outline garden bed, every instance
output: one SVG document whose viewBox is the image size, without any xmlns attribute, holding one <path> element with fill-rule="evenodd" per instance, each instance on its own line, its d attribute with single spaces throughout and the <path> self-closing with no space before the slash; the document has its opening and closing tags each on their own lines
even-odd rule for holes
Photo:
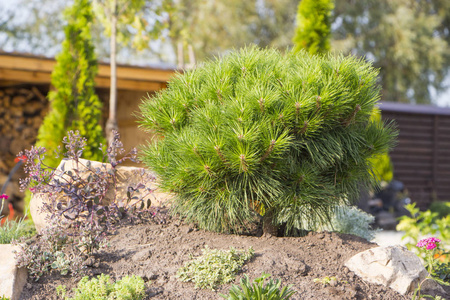
<svg viewBox="0 0 450 300">
<path fill-rule="evenodd" d="M 243 236 L 219 234 L 199 230 L 192 226 L 183 224 L 180 220 L 167 217 L 163 213 L 152 221 L 123 222 L 109 238 L 109 247 L 87 259 L 87 274 L 91 276 L 103 273 L 108 274 L 116 281 L 126 275 L 139 275 L 147 282 L 147 299 L 220 299 L 219 293 L 226 294 L 231 284 L 221 286 L 217 291 L 194 289 L 194 283 L 180 281 L 175 276 L 178 269 L 191 259 L 190 255 L 199 256 L 203 248 L 226 249 L 232 247 L 239 249 L 247 249 L 252 246 L 255 251 L 255 257 L 246 264 L 236 278 L 235 283 L 246 273 L 251 279 L 259 277 L 264 272 L 271 274 L 273 279 L 281 278 L 282 286 L 291 284 L 296 292 L 291 299 L 393 299 L 397 300 L 410 299 L 412 296 L 403 296 L 388 288 L 364 282 L 343 266 L 345 261 L 357 253 L 378 245 L 352 235 L 332 233 L 311 233 L 305 237 L 287 238 Z M 37 282 L 29 278 L 20 299 L 57 299 L 56 290 L 57 285 L 65 285 L 69 291 L 78 283 L 80 277 L 63 276 L 55 272 L 44 276 Z M 327 276 L 334 276 L 338 279 L 331 284 L 315 283 L 314 279 L 322 279 Z M 164 221 L 161 225 L 156 219 Z"/>
</svg>

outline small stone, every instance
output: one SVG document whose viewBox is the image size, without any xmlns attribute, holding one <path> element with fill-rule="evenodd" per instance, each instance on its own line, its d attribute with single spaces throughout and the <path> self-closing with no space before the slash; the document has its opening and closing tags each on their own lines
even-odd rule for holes
<svg viewBox="0 0 450 300">
<path fill-rule="evenodd" d="M 300 262 L 300 264 L 299 264 L 297 269 L 297 273 L 302 276 L 306 276 L 308 273 L 309 268 L 304 262 Z"/>
<path fill-rule="evenodd" d="M 85 266 L 91 267 L 95 266 L 93 265 L 96 264 L 95 258 L 91 257 L 90 257 L 86 259 L 84 263 Z"/>
<path fill-rule="evenodd" d="M 133 255 L 134 256 L 130 259 L 133 261 L 144 261 L 150 259 L 152 253 L 149 249 L 145 249 L 145 250 L 140 251 Z"/>
<path fill-rule="evenodd" d="M 334 279 L 331 279 L 329 284 L 331 285 L 329 286 L 336 287 L 338 285 L 338 281 L 337 280 L 333 278 Z"/>
<path fill-rule="evenodd" d="M 147 275 L 147 278 L 150 280 L 156 280 L 158 277 L 158 275 L 154 273 L 149 273 L 151 274 Z"/>
</svg>

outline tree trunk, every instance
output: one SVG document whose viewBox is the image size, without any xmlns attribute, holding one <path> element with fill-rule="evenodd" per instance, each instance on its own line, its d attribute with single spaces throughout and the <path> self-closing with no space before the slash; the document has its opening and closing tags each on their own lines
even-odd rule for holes
<svg viewBox="0 0 450 300">
<path fill-rule="evenodd" d="M 188 44 L 189 63 L 188 69 L 192 69 L 194 68 L 196 63 L 194 50 L 192 45 L 190 44 Z"/>
<path fill-rule="evenodd" d="M 274 212 L 271 208 L 270 210 L 266 210 L 266 212 L 263 217 L 263 235 L 266 236 L 272 236 L 276 237 L 278 233 L 278 229 L 277 227 L 273 225 L 273 218 Z"/>
<path fill-rule="evenodd" d="M 117 25 L 117 15 L 118 11 L 117 0 L 113 0 L 113 10 L 111 13 L 111 28 L 110 51 L 110 98 L 109 117 L 106 123 L 106 128 L 105 128 L 108 145 L 112 142 L 113 138 L 112 130 L 118 131 L 118 127 L 116 114 L 117 108 L 117 79 L 116 56 L 116 47 Z"/>
<path fill-rule="evenodd" d="M 184 62 L 184 58 L 183 43 L 180 41 L 178 41 L 177 44 L 177 65 L 178 69 L 182 70 L 185 67 Z"/>
</svg>

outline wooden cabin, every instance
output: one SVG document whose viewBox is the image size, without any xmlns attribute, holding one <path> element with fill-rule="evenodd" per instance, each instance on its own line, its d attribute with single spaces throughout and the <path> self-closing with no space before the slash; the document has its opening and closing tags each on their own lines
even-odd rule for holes
<svg viewBox="0 0 450 300">
<path fill-rule="evenodd" d="M 49 108 L 47 94 L 51 87 L 51 74 L 56 63 L 54 59 L 28 55 L 0 52 L 0 187 L 5 182 L 7 176 L 15 164 L 14 160 L 17 154 L 24 149 L 28 149 L 35 143 L 38 129 Z M 143 97 L 165 88 L 168 80 L 176 72 L 172 68 L 155 68 L 124 65 L 118 65 L 117 70 L 118 99 L 117 110 L 117 119 L 122 141 L 126 150 L 139 145 L 152 138 L 148 134 L 138 129 L 138 125 L 133 113 L 138 112 L 138 107 Z M 104 104 L 101 124 L 104 125 L 108 117 L 109 103 L 110 65 L 100 63 L 95 81 L 97 93 Z M 14 180 L 14 191 L 18 191 L 18 180 Z"/>
<path fill-rule="evenodd" d="M 48 109 L 48 101 L 46 96 L 50 88 L 51 78 L 51 73 L 56 63 L 55 59 L 25 55 L 5 53 L 0 53 L 0 145 L 0 170 L 9 144 L 10 155 L 16 155 L 20 149 L 29 147 L 34 141 L 40 124 Z M 118 101 L 117 118 L 122 140 L 126 149 L 134 147 L 145 141 L 148 137 L 144 132 L 137 130 L 136 118 L 132 115 L 137 111 L 142 98 L 159 90 L 165 88 L 168 80 L 174 73 L 174 69 L 153 68 L 119 65 L 117 69 Z M 110 66 L 106 64 L 99 64 L 98 74 L 95 78 L 97 93 L 104 103 L 104 113 L 102 122 L 103 126 L 108 116 L 110 73 Z"/>
<path fill-rule="evenodd" d="M 433 106 L 407 104 L 391 102 L 385 102 L 380 105 L 383 119 L 388 120 L 394 120 L 399 130 L 397 145 L 390 154 L 394 169 L 394 179 L 401 181 L 405 184 L 412 201 L 417 203 L 420 208 L 426 209 L 433 200 L 450 201 L 450 108 L 445 108 Z"/>
</svg>

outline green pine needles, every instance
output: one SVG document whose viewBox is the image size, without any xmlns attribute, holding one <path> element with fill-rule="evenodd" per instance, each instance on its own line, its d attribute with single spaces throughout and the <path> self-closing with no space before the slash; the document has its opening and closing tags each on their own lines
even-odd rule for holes
<svg viewBox="0 0 450 300">
<path fill-rule="evenodd" d="M 49 92 L 50 110 L 39 129 L 37 140 L 37 146 L 45 147 L 50 154 L 56 151 L 62 144 L 62 139 L 69 130 L 78 130 L 81 136 L 87 138 L 87 145 L 82 157 L 87 159 L 102 160 L 102 153 L 99 149 L 101 143 L 106 144 L 100 124 L 102 104 L 95 93 L 95 85 L 94 81 L 97 70 L 97 63 L 91 37 L 90 28 L 93 18 L 90 0 L 75 0 L 73 6 L 67 10 L 65 16 L 68 23 L 64 30 L 66 38 L 62 45 L 62 52 L 56 57 L 57 63 L 52 74 L 52 84 L 56 90 Z M 56 167 L 61 159 L 50 155 L 44 160 L 49 166 Z M 67 149 L 61 149 L 64 153 Z"/>
<path fill-rule="evenodd" d="M 285 229 L 286 235 L 295 229 L 302 230 L 303 224 L 310 224 L 309 228 L 328 223 L 331 212 L 339 205 L 349 204 L 357 200 L 361 188 L 372 186 L 375 180 L 369 159 L 393 147 L 396 131 L 393 125 L 369 121 L 372 111 L 379 98 L 379 88 L 376 83 L 377 71 L 366 61 L 352 57 L 312 56 L 304 52 L 290 53 L 284 56 L 275 50 L 262 50 L 252 47 L 228 54 L 223 59 L 210 62 L 199 68 L 179 75 L 171 80 L 167 89 L 143 101 L 141 105 L 141 128 L 159 133 L 162 138 L 143 148 L 142 160 L 153 170 L 158 173 L 162 188 L 177 194 L 171 206 L 175 212 L 204 229 L 221 232 L 243 232 L 263 216 L 268 233 L 275 234 L 277 229 Z"/>
<path fill-rule="evenodd" d="M 330 50 L 331 20 L 330 22 L 331 13 L 334 8 L 334 0 L 302 0 L 298 6 L 297 21 L 297 26 L 295 35 L 293 39 L 294 45 L 294 51 L 298 52 L 303 48 L 311 54 L 324 54 Z"/>
</svg>

